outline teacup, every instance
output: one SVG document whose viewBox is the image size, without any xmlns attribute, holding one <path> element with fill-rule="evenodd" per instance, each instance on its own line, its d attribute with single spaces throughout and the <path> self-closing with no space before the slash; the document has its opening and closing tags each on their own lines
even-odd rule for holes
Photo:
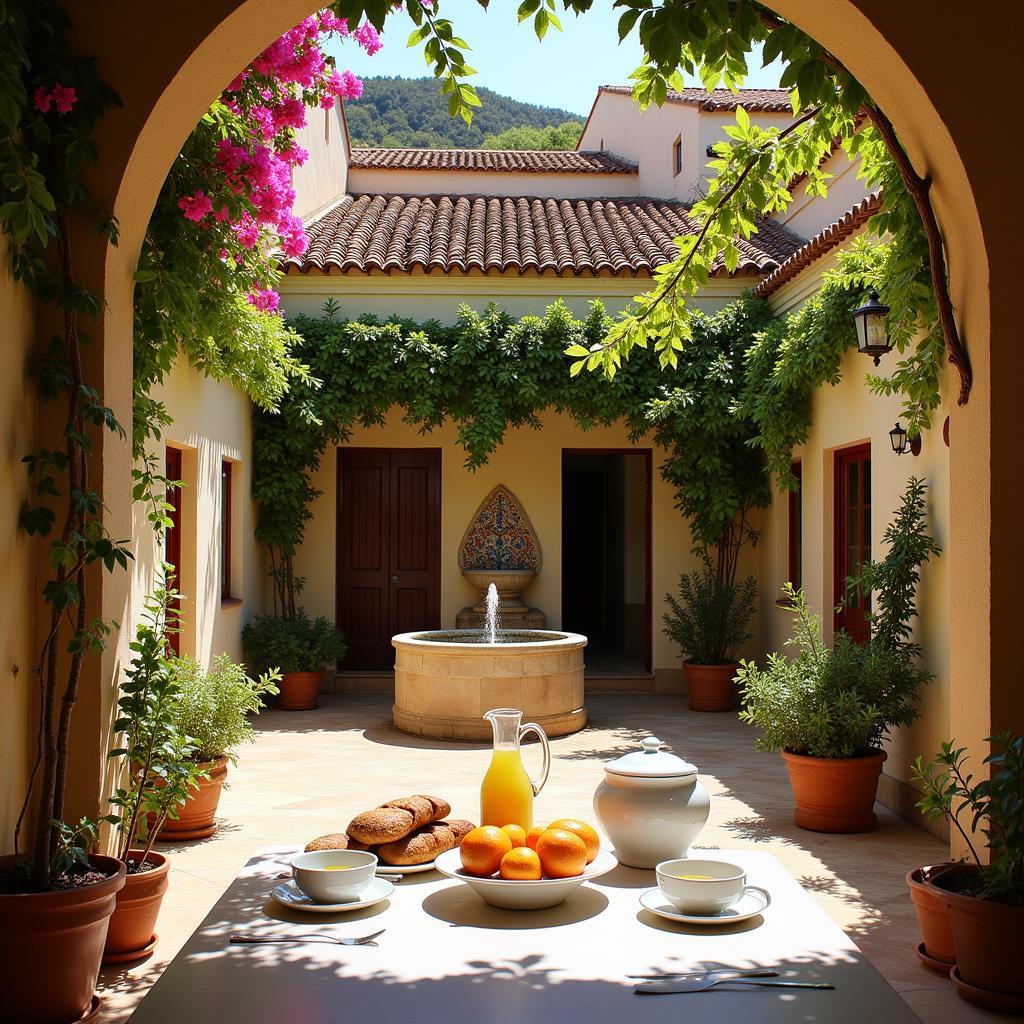
<svg viewBox="0 0 1024 1024">
<path fill-rule="evenodd" d="M 713 914 L 727 909 L 742 896 L 746 887 L 746 873 L 741 867 L 727 862 L 686 858 L 679 858 L 659 863 L 656 868 L 657 881 L 662 894 L 676 909 L 689 914 Z"/>
<path fill-rule="evenodd" d="M 291 859 L 291 865 L 294 879 L 299 888 L 312 899 L 321 903 L 341 903 L 355 900 L 372 883 L 378 861 L 377 856 L 369 852 L 350 850 L 323 850 L 299 854 Z"/>
</svg>

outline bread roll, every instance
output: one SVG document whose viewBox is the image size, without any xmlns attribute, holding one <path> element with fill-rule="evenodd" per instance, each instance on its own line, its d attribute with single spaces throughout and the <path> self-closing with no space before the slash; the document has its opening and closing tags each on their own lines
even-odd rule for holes
<svg viewBox="0 0 1024 1024">
<path fill-rule="evenodd" d="M 318 837 L 306 845 L 303 852 L 311 852 L 323 850 L 343 850 L 347 849 L 364 851 L 370 848 L 367 845 L 343 833 L 334 833 Z"/>
<path fill-rule="evenodd" d="M 404 838 L 417 829 L 445 817 L 451 809 L 447 801 L 434 797 L 417 795 L 390 801 L 375 809 L 356 816 L 350 823 L 346 831 L 348 835 L 365 844 L 372 845 L 394 842 Z"/>
<path fill-rule="evenodd" d="M 346 829 L 347 834 L 361 842 L 372 845 L 396 841 L 408 835 L 415 827 L 413 814 L 409 811 L 399 807 L 381 807 L 355 816 Z"/>
<path fill-rule="evenodd" d="M 397 808 L 407 811 L 412 815 L 413 823 L 411 831 L 419 828 L 437 819 L 434 806 L 430 799 L 420 796 L 413 796 L 390 801 L 381 806 L 385 808 Z"/>
<path fill-rule="evenodd" d="M 397 866 L 410 866 L 430 862 L 439 855 L 460 845 L 462 838 L 474 827 L 471 823 L 459 820 L 454 822 L 443 821 L 435 822 L 422 827 L 403 839 L 383 845 L 377 852 L 380 859 L 387 864 Z"/>
</svg>

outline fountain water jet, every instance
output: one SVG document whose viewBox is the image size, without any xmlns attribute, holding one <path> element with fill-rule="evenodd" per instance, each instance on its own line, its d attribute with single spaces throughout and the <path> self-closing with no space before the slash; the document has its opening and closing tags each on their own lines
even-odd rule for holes
<svg viewBox="0 0 1024 1024">
<path fill-rule="evenodd" d="M 492 581 L 488 586 L 485 601 L 485 642 L 492 644 L 497 643 L 499 624 L 499 609 L 500 599 L 496 585 Z"/>
</svg>

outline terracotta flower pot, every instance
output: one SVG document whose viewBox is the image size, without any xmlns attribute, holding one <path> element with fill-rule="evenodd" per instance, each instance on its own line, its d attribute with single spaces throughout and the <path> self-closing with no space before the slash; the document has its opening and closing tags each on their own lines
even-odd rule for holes
<svg viewBox="0 0 1024 1024">
<path fill-rule="evenodd" d="M 103 957 L 103 964 L 130 963 L 149 955 L 156 944 L 155 925 L 163 898 L 168 886 L 169 860 L 167 856 L 151 851 L 146 860 L 156 865 L 153 869 L 138 873 L 127 873 L 124 888 L 117 893 L 116 908 L 110 921 Z M 141 860 L 144 850 L 129 850 L 129 859 Z"/>
<path fill-rule="evenodd" d="M 965 864 L 936 878 L 932 888 L 948 907 L 952 936 L 956 952 L 955 980 L 961 996 L 980 1005 L 1024 1013 L 1024 974 L 1021 970 L 1021 937 L 1024 933 L 1024 907 L 1001 903 L 966 895 L 944 888 L 944 884 L 967 873 L 976 873 L 976 868 Z"/>
<path fill-rule="evenodd" d="M 210 768 L 208 778 L 200 780 L 182 807 L 176 820 L 168 819 L 158 835 L 158 840 L 164 842 L 186 841 L 207 838 L 216 831 L 215 816 L 228 769 L 228 760 L 225 755 L 206 765 Z"/>
<path fill-rule="evenodd" d="M 702 665 L 687 661 L 683 665 L 690 710 L 705 712 L 721 712 L 730 711 L 735 705 L 737 692 L 733 680 L 739 666 L 737 662 L 730 662 L 714 665 Z"/>
<path fill-rule="evenodd" d="M 91 1008 L 109 921 L 115 907 L 117 893 L 125 883 L 126 867 L 115 858 L 95 855 L 89 858 L 94 869 L 109 876 L 104 880 L 84 887 L 44 893 L 0 894 L 0 988 L 3 1019 L 26 1024 L 60 1024 L 80 1020 Z M 15 864 L 16 856 L 0 856 L 0 868 Z"/>
<path fill-rule="evenodd" d="M 851 833 L 871 830 L 876 827 L 876 817 L 873 811 L 879 777 L 886 754 L 881 750 L 862 758 L 832 759 L 805 756 L 783 751 L 796 804 L 794 822 L 800 827 L 814 831 L 832 833 Z"/>
<path fill-rule="evenodd" d="M 929 960 L 945 967 L 946 972 L 956 961 L 956 953 L 950 923 L 948 907 L 942 896 L 927 879 L 939 869 L 931 867 L 913 869 L 906 877 L 922 937 L 923 955 L 921 959 L 929 966 L 933 966 Z"/>
<path fill-rule="evenodd" d="M 324 676 L 324 671 L 318 672 L 295 672 L 283 674 L 280 685 L 280 691 L 277 704 L 280 709 L 296 711 L 313 709 L 317 707 L 321 684 Z"/>
</svg>

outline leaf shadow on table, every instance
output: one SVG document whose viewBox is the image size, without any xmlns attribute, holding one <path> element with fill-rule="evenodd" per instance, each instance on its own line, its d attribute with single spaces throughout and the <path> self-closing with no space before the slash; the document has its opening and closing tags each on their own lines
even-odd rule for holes
<svg viewBox="0 0 1024 1024">
<path fill-rule="evenodd" d="M 554 907 L 530 911 L 507 910 L 489 905 L 466 886 L 454 886 L 432 892 L 422 903 L 423 910 L 431 916 L 457 927 L 472 927 L 502 930 L 531 930 L 553 928 L 576 923 L 595 917 L 607 907 L 609 902 L 605 895 L 587 886 L 581 886 L 565 902 Z"/>
</svg>

